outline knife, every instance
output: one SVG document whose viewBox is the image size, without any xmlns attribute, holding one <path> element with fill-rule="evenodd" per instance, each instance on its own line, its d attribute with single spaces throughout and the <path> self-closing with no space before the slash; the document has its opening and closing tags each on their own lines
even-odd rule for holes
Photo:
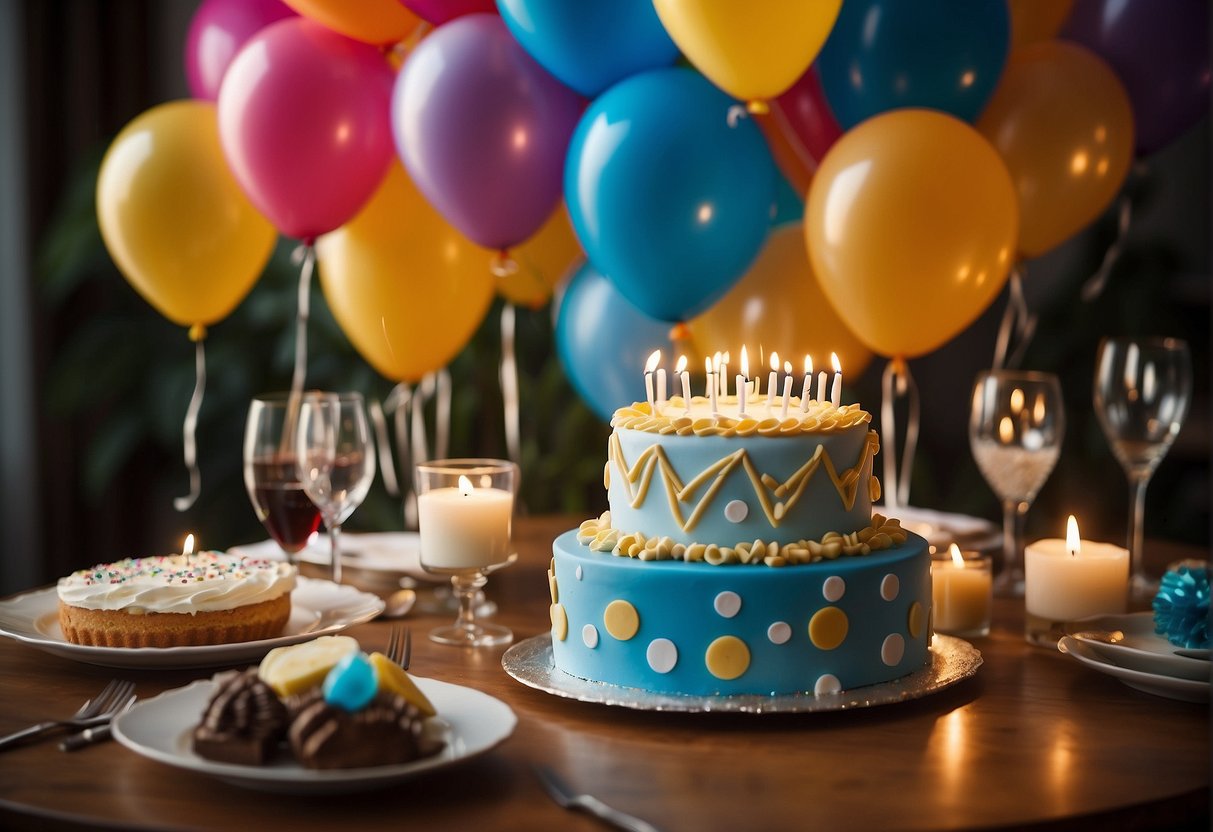
<svg viewBox="0 0 1213 832">
<path fill-rule="evenodd" d="M 112 733 L 110 723 L 85 729 L 69 736 L 59 743 L 59 749 L 66 752 L 75 751 L 90 745 L 111 739 Z"/>
</svg>

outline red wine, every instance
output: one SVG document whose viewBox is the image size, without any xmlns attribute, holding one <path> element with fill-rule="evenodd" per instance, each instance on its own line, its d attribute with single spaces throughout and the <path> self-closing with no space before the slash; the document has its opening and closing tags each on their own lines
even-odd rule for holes
<svg viewBox="0 0 1213 832">
<path fill-rule="evenodd" d="M 274 458 L 254 462 L 254 483 L 252 498 L 257 515 L 269 533 L 287 553 L 293 554 L 304 548 L 312 534 L 319 529 L 321 518 L 319 510 L 306 495 L 298 480 L 293 459 Z"/>
</svg>

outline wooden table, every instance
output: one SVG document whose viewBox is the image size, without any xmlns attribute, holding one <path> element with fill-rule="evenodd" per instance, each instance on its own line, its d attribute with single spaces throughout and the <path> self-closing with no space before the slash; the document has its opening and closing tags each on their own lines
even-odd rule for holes
<svg viewBox="0 0 1213 832">
<path fill-rule="evenodd" d="M 1052 827 L 1209 828 L 1209 708 L 1141 694 L 1058 653 L 1028 646 L 1022 637 L 1022 604 L 999 600 L 992 636 L 973 640 L 986 661 L 975 678 L 921 700 L 855 711 L 779 716 L 665 714 L 617 709 L 556 698 L 520 685 L 501 670 L 501 649 L 472 652 L 433 644 L 422 636 L 443 617 L 415 618 L 413 672 L 477 688 L 508 702 L 520 719 L 515 735 L 495 751 L 455 768 L 437 771 L 378 792 L 342 797 L 289 797 L 249 791 L 152 762 L 112 742 L 65 755 L 50 741 L 0 753 L 0 828 L 112 824 L 124 828 L 327 829 L 601 829 L 597 820 L 559 809 L 542 791 L 529 767 L 533 761 L 551 765 L 568 781 L 667 830 L 968 828 L 1043 823 Z M 143 698 L 207 675 L 212 671 L 116 671 L 73 663 L 0 638 L 0 734 L 69 712 L 115 674 L 135 680 Z M 498 617 L 522 639 L 547 629 L 548 588 L 544 575 L 552 538 L 575 521 L 547 517 L 518 523 L 519 564 L 493 575 L 488 589 L 502 609 Z M 389 624 L 375 621 L 349 631 L 371 650 L 384 646 Z"/>
</svg>

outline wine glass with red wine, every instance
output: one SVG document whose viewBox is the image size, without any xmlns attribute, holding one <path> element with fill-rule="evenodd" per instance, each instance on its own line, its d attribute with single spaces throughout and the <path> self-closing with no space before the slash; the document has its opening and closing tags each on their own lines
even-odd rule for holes
<svg viewBox="0 0 1213 832">
<path fill-rule="evenodd" d="M 253 399 L 247 419 L 243 450 L 243 476 L 249 496 L 258 518 L 292 563 L 318 529 L 322 519 L 320 510 L 307 495 L 299 476 L 296 460 L 295 426 L 298 420 L 298 402 L 293 417 L 288 419 L 288 396 L 284 394 L 271 394 Z"/>
</svg>

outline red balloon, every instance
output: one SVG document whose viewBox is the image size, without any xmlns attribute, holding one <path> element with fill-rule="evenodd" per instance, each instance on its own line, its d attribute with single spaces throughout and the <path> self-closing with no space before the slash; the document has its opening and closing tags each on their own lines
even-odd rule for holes
<svg viewBox="0 0 1213 832">
<path fill-rule="evenodd" d="M 435 26 L 441 25 L 453 19 L 467 14 L 487 12 L 497 14 L 497 8 L 494 0 L 400 0 L 404 6 L 417 15 Z"/>
<path fill-rule="evenodd" d="M 827 104 L 815 66 L 811 66 L 794 85 L 773 101 L 769 115 L 758 119 L 780 170 L 802 195 L 807 191 L 808 184 L 826 153 L 843 132 Z"/>
<path fill-rule="evenodd" d="M 229 65 L 246 41 L 258 31 L 281 19 L 294 16 L 294 12 L 279 0 L 204 0 L 192 17 L 186 40 L 184 59 L 187 82 L 193 98 L 213 101 L 217 98 L 220 85 Z"/>
</svg>

